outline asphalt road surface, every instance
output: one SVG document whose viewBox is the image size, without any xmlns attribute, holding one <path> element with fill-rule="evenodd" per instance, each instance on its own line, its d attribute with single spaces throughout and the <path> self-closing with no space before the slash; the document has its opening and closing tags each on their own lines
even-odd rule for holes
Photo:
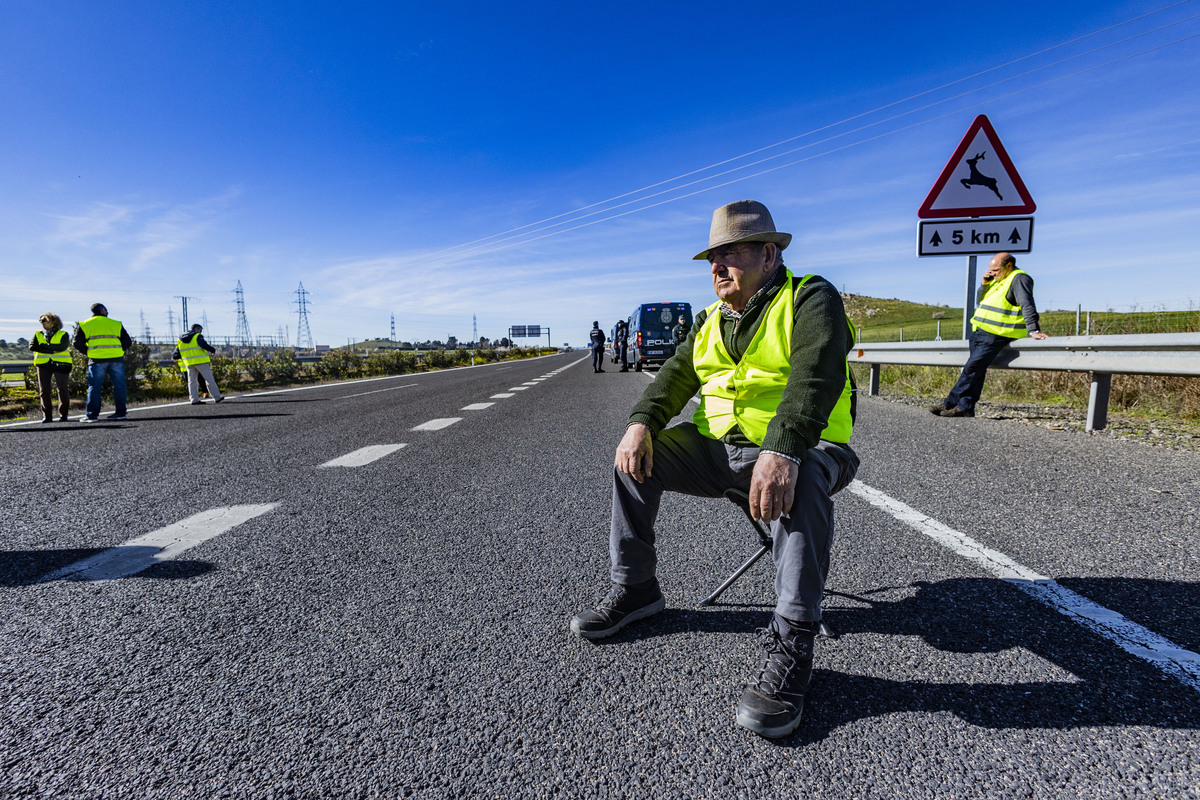
<svg viewBox="0 0 1200 800">
<path fill-rule="evenodd" d="M 863 398 L 853 444 L 864 462 L 857 481 L 837 498 L 837 538 L 825 614 L 839 638 L 819 640 L 809 708 L 796 734 L 772 743 L 734 725 L 737 697 L 762 660 L 754 631 L 770 620 L 772 568 L 765 559 L 710 609 L 695 604 L 755 549 L 754 536 L 736 508 L 722 500 L 670 497 L 659 518 L 660 574 L 669 609 L 608 641 L 593 644 L 570 635 L 567 620 L 606 592 L 612 452 L 648 375 L 592 372 L 583 352 L 535 360 L 235 397 L 224 403 L 134 409 L 124 423 L 4 426 L 0 437 L 0 796 L 57 798 L 358 797 L 639 798 L 1192 798 L 1200 796 L 1200 455 L 994 420 L 939 419 L 918 408 Z"/>
</svg>

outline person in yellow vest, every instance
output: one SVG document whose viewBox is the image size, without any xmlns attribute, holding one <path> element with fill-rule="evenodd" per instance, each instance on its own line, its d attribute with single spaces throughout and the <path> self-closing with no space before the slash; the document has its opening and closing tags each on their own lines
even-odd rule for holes
<svg viewBox="0 0 1200 800">
<path fill-rule="evenodd" d="M 654 524 L 664 491 L 719 498 L 729 487 L 748 492 L 753 516 L 769 523 L 774 542 L 776 605 L 765 635 L 765 663 L 740 696 L 736 723 L 767 738 L 787 735 L 799 725 L 810 675 L 833 534 L 833 494 L 852 481 L 860 461 L 849 445 L 856 398 L 846 358 L 855 338 L 840 295 L 830 282 L 816 275 L 795 276 L 783 263 L 782 253 L 793 237 L 778 231 L 764 204 L 746 199 L 715 210 L 707 248 L 693 258 L 709 262 L 717 301 L 695 317 L 691 330 L 633 408 L 616 452 L 610 534 L 611 589 L 597 607 L 574 615 L 570 629 L 584 639 L 602 639 L 662 610 L 666 603 L 658 583 Z M 666 427 L 697 393 L 700 403 L 689 421 Z"/>
<path fill-rule="evenodd" d="M 210 367 L 211 361 L 210 354 L 215 353 L 215 349 L 207 343 L 202 335 L 203 326 L 197 323 L 191 326 L 191 330 L 179 339 L 173 356 L 187 373 L 188 390 L 192 405 L 203 404 L 200 394 L 200 380 L 204 381 L 216 403 L 222 402 L 224 398 L 218 387 Z"/>
<path fill-rule="evenodd" d="M 1024 271 L 1016 268 L 1016 258 L 1008 253 L 999 253 L 992 258 L 977 293 L 977 307 L 972 319 L 972 333 L 969 339 L 969 356 L 957 382 L 943 402 L 929 408 L 933 414 L 945 417 L 974 417 L 988 368 L 999 354 L 1014 341 L 1028 335 L 1035 339 L 1044 339 L 1048 336 L 1039 330 L 1039 317 L 1033 295 L 1033 279 Z"/>
<path fill-rule="evenodd" d="M 72 343 L 76 350 L 88 356 L 86 414 L 79 420 L 86 423 L 98 421 L 101 405 L 101 392 L 106 375 L 110 377 L 113 389 L 115 411 L 108 419 L 126 420 L 126 387 L 124 353 L 132 344 L 132 340 L 120 321 L 109 318 L 107 308 L 99 302 L 91 306 L 92 317 L 78 323 Z"/>
<path fill-rule="evenodd" d="M 68 421 L 69 405 L 69 376 L 72 366 L 72 360 L 69 351 L 70 342 L 59 317 L 55 314 L 47 312 L 40 316 L 41 329 L 35 333 L 29 347 L 34 354 L 34 363 L 37 373 L 42 423 L 51 423 L 54 419 L 52 396 L 52 382 L 56 385 L 58 398 L 58 419 L 64 422 Z"/>
</svg>

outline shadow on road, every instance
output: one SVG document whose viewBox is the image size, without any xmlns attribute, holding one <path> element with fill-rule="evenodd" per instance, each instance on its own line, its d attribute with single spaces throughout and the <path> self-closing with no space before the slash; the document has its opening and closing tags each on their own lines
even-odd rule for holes
<svg viewBox="0 0 1200 800">
<path fill-rule="evenodd" d="M 293 414 L 282 412 L 266 412 L 262 413 L 233 413 L 190 415 L 175 415 L 131 418 L 121 421 L 102 419 L 90 424 L 76 423 L 62 423 L 54 425 L 42 425 L 4 429 L 3 433 L 10 434 L 23 433 L 27 434 L 31 433 L 46 434 L 44 433 L 89 430 L 114 430 L 133 427 L 140 423 L 166 421 L 199 420 L 222 420 L 246 418 L 282 417 L 293 416 Z"/>
<path fill-rule="evenodd" d="M 78 549 L 18 551 L 0 551 L 0 587 L 28 586 L 39 582 L 41 578 L 59 569 L 104 552 L 111 548 L 82 548 Z M 186 579 L 212 571 L 215 566 L 208 562 L 187 560 L 170 560 L 154 564 L 123 579 Z"/>
<path fill-rule="evenodd" d="M 820 670 L 814 673 L 812 713 L 789 743 L 799 746 L 824 738 L 830 731 L 859 719 L 906 712 L 949 712 L 972 724 L 989 728 L 1071 728 L 1120 725 L 1191 729 L 1200 728 L 1200 693 L 1032 599 L 1002 579 L 967 578 L 917 584 L 914 596 L 893 602 L 834 595 L 826 604 L 826 612 L 844 638 L 838 646 L 853 646 L 853 633 L 917 636 L 940 651 L 968 654 L 1024 649 L 1072 674 L 1073 681 L 1022 681 L 1015 673 L 1011 682 L 970 681 L 955 683 L 922 680 L 919 675 L 900 681 Z M 1110 578 L 1102 582 L 1142 598 L 1174 596 L 1193 605 L 1200 586 L 1149 580 Z"/>
<path fill-rule="evenodd" d="M 1145 726 L 1178 729 L 1200 729 L 1200 693 L 1035 600 L 1001 579 L 967 578 L 914 585 L 916 592 L 898 601 L 878 600 L 869 595 L 906 591 L 905 587 L 886 587 L 866 596 L 831 593 L 825 604 L 825 617 L 841 637 L 835 642 L 819 638 L 810 705 L 798 732 L 777 742 L 784 746 L 803 746 L 824 739 L 830 732 L 858 720 L 900 713 L 952 713 L 968 723 L 988 728 L 1065 729 L 1098 726 Z M 822 648 L 835 647 L 852 660 L 858 634 L 918 637 L 937 650 L 962 654 L 997 654 L 1021 648 L 1057 666 L 1072 677 L 1059 681 L 1027 681 L 1017 672 L 996 683 L 994 671 L 1012 669 L 1010 658 L 980 664 L 990 672 L 976 681 L 950 682 L 923 679 L 918 668 L 908 681 L 820 669 Z M 1134 620 L 1187 649 L 1195 639 L 1194 611 L 1200 604 L 1200 585 L 1139 579 L 1103 578 L 1060 581 L 1099 602 L 1125 597 L 1146 607 L 1165 608 L 1169 602 L 1182 621 L 1156 625 L 1154 620 Z M 771 604 L 755 605 L 719 604 L 705 610 L 671 609 L 613 637 L 614 643 L 691 632 L 752 632 L 770 621 Z"/>
<path fill-rule="evenodd" d="M 145 417 L 136 421 L 140 422 L 151 422 L 185 420 L 200 420 L 204 421 L 246 418 L 283 417 L 293 416 L 293 414 L 281 412 L 268 412 L 264 413 L 230 413 L 214 414 L 204 413 L 197 415 L 180 415 Z"/>
</svg>

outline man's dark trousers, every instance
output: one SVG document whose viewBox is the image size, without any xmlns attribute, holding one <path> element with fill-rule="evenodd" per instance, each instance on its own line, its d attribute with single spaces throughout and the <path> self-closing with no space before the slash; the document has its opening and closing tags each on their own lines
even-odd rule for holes
<svg viewBox="0 0 1200 800">
<path fill-rule="evenodd" d="M 598 371 L 602 370 L 605 351 L 603 346 L 599 345 L 593 345 L 592 350 L 592 362 L 594 371 Z"/>
<path fill-rule="evenodd" d="M 610 544 L 613 583 L 631 585 L 655 576 L 657 562 L 654 526 L 663 492 L 670 491 L 702 497 L 720 497 L 730 487 L 748 490 L 759 451 L 758 447 L 739 447 L 703 436 L 692 422 L 686 422 L 662 431 L 654 437 L 652 475 L 642 483 L 615 469 Z M 832 494 L 853 480 L 859 461 L 852 448 L 823 441 L 807 452 L 800 469 L 791 512 L 770 524 L 776 573 L 777 614 L 794 621 L 818 621 L 834 531 Z M 690 528 L 686 535 L 705 535 Z"/>
<path fill-rule="evenodd" d="M 977 328 L 969 338 L 970 353 L 967 361 L 957 382 L 945 399 L 944 404 L 947 408 L 956 408 L 973 412 L 976 404 L 980 397 L 988 368 L 999 354 L 1015 340 L 1010 337 L 1001 336 Z"/>
</svg>

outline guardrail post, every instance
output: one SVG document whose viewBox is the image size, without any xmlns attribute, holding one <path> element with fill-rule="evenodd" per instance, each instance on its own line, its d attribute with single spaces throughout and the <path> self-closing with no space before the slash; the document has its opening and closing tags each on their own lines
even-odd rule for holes
<svg viewBox="0 0 1200 800">
<path fill-rule="evenodd" d="M 869 364 L 870 368 L 869 387 L 869 396 L 878 396 L 880 383 L 881 365 L 877 363 Z"/>
<path fill-rule="evenodd" d="M 1089 401 L 1086 424 L 1086 431 L 1101 430 L 1106 427 L 1111 384 L 1111 374 L 1103 373 L 1092 373 Z"/>
</svg>

